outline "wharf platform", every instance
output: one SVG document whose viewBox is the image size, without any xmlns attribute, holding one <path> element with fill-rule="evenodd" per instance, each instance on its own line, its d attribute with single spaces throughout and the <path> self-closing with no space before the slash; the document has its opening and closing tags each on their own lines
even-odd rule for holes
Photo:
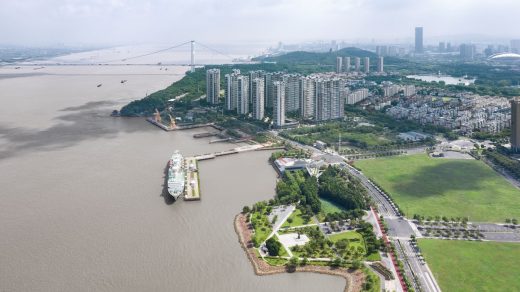
<svg viewBox="0 0 520 292">
<path fill-rule="evenodd" d="M 189 201 L 200 200 L 200 185 L 198 169 L 197 160 L 193 157 L 189 157 L 185 159 L 186 167 L 186 187 L 184 197 L 184 201 Z"/>
<path fill-rule="evenodd" d="M 180 125 L 173 128 L 163 124 L 156 121 L 152 118 L 146 118 L 147 121 L 152 124 L 160 128 L 165 131 L 170 131 L 185 130 L 198 128 L 207 127 L 212 127 L 218 130 L 222 130 L 222 127 L 218 126 L 213 123 L 198 124 L 186 125 Z"/>
<path fill-rule="evenodd" d="M 193 135 L 193 138 L 202 138 L 215 136 L 219 135 L 219 133 L 205 132 L 204 133 L 200 133 L 196 134 Z"/>
<path fill-rule="evenodd" d="M 256 144 L 254 145 L 249 145 L 237 147 L 229 150 L 212 153 L 210 153 L 199 155 L 194 157 L 197 161 L 202 160 L 213 159 L 217 157 L 222 156 L 240 153 L 242 152 L 251 151 L 262 149 L 265 146 L 260 144 Z"/>
<path fill-rule="evenodd" d="M 224 156 L 244 152 L 261 150 L 265 148 L 274 149 L 270 144 L 256 144 L 254 145 L 247 145 L 238 147 L 225 151 L 204 154 L 185 158 L 186 180 L 186 185 L 184 197 L 184 201 L 195 201 L 201 199 L 200 185 L 200 181 L 198 169 L 198 161 L 203 160 L 213 159 L 220 156 Z"/>
</svg>

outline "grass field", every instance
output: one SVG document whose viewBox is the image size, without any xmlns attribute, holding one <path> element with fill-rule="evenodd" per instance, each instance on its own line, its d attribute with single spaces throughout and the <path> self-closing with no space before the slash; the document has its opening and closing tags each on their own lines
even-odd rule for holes
<svg viewBox="0 0 520 292">
<path fill-rule="evenodd" d="M 325 199 L 320 198 L 321 206 L 321 210 L 324 214 L 335 213 L 339 213 L 343 211 L 345 211 L 345 209 L 341 207 L 336 204 L 329 201 Z"/>
<path fill-rule="evenodd" d="M 481 221 L 504 222 L 505 218 L 520 218 L 520 191 L 515 188 L 508 182 L 483 162 L 474 160 L 459 160 L 436 158 L 431 158 L 424 154 L 358 161 L 356 165 L 368 176 L 384 188 L 392 196 L 403 211 L 410 217 L 414 214 L 427 216 L 468 217 L 470 221 Z"/>
<path fill-rule="evenodd" d="M 347 231 L 349 232 L 345 232 L 337 234 L 330 235 L 329 238 L 334 243 L 342 239 L 347 239 L 349 242 L 349 249 L 351 245 L 352 246 L 356 247 L 361 246 L 365 251 L 366 249 L 364 241 L 364 240 L 361 234 L 355 231 Z"/>
<path fill-rule="evenodd" d="M 284 266 L 288 261 L 287 259 L 283 258 L 272 257 L 266 256 L 268 257 L 264 257 L 264 260 L 269 264 L 272 266 Z"/>
<path fill-rule="evenodd" d="M 252 219 L 251 219 L 254 224 L 255 236 L 257 239 L 259 243 L 260 243 L 266 240 L 269 235 L 272 231 L 271 225 L 270 224 L 266 215 L 263 214 L 263 212 L 254 212 L 252 215 Z"/>
<path fill-rule="evenodd" d="M 291 227 L 300 226 L 306 224 L 310 223 L 309 222 L 305 223 L 303 218 L 301 216 L 302 212 L 298 209 L 296 209 L 283 224 L 282 227 Z M 290 218 L 292 221 L 293 222 L 289 223 L 290 219 L 289 221 Z"/>
<path fill-rule="evenodd" d="M 459 241 L 452 241 L 429 239 L 420 239 L 419 245 L 435 277 L 443 291 L 520 291 L 520 279 L 517 265 L 520 260 L 520 244 L 516 243 L 479 242 Z"/>
</svg>

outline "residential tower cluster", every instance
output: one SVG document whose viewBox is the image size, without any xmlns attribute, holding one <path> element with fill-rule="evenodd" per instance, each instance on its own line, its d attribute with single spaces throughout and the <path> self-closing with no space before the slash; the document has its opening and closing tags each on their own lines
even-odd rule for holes
<svg viewBox="0 0 520 292">
<path fill-rule="evenodd" d="M 244 75 L 237 69 L 233 69 L 232 73 L 225 75 L 224 106 L 225 111 L 233 111 L 240 115 L 249 116 L 257 120 L 267 121 L 271 120 L 274 127 L 283 127 L 287 125 L 287 115 L 296 116 L 306 120 L 323 121 L 342 119 L 344 115 L 344 107 L 349 91 L 347 84 L 347 74 L 322 73 L 305 76 L 298 74 L 289 74 L 282 72 L 251 71 Z M 207 89 L 206 101 L 210 104 L 219 104 L 220 69 L 210 69 L 206 71 Z"/>
</svg>

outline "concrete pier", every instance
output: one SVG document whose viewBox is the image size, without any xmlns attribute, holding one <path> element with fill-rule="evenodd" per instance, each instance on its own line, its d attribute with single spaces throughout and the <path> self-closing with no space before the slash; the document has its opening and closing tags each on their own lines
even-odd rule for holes
<svg viewBox="0 0 520 292">
<path fill-rule="evenodd" d="M 248 145 L 234 148 L 226 151 L 222 151 L 213 153 L 209 153 L 185 158 L 186 174 L 186 183 L 184 199 L 186 201 L 191 201 L 200 200 L 200 180 L 198 170 L 198 161 L 203 160 L 213 159 L 220 156 L 224 156 L 244 152 L 251 151 L 260 150 L 266 147 L 270 147 L 270 145 L 255 144 L 257 145 Z"/>
<path fill-rule="evenodd" d="M 189 157 L 185 159 L 186 169 L 186 185 L 184 199 L 185 201 L 189 201 L 200 200 L 200 185 L 197 160 L 193 157 Z"/>
<path fill-rule="evenodd" d="M 170 131 L 183 130 L 199 128 L 206 127 L 212 127 L 216 129 L 221 130 L 221 127 L 217 126 L 212 123 L 200 124 L 187 125 L 181 126 L 177 126 L 173 128 L 171 128 L 161 123 L 157 122 L 152 118 L 147 118 L 146 120 L 152 124 L 160 128 L 165 131 Z"/>
</svg>

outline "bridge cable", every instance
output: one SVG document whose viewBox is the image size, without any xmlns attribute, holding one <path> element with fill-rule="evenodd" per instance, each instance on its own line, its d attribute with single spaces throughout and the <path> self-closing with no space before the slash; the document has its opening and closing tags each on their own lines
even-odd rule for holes
<svg viewBox="0 0 520 292">
<path fill-rule="evenodd" d="M 132 56 L 127 58 L 110 60 L 109 61 L 97 62 L 100 63 L 110 63 L 120 61 L 125 61 L 143 57 L 152 55 L 160 53 L 166 51 L 176 48 L 177 48 L 190 43 L 190 41 L 189 41 L 179 44 L 163 49 L 147 53 L 135 56 Z"/>
</svg>

